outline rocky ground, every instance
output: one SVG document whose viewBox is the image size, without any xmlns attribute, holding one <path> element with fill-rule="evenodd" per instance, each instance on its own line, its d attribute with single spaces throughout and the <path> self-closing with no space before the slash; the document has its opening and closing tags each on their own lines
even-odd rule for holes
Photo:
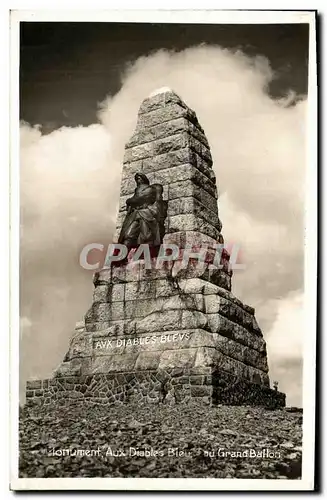
<svg viewBox="0 0 327 500">
<path fill-rule="evenodd" d="M 108 407 L 87 403 L 74 402 L 67 406 L 25 407 L 20 410 L 20 477 L 175 477 L 258 478 L 295 479 L 301 477 L 302 410 L 297 409 L 267 410 L 262 408 L 229 406 L 205 407 L 195 403 L 188 405 L 169 406 L 164 404 L 148 405 L 129 404 Z"/>
</svg>

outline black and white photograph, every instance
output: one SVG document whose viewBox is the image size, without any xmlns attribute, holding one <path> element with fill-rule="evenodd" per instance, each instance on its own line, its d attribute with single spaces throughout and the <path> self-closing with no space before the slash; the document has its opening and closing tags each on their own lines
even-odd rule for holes
<svg viewBox="0 0 327 500">
<path fill-rule="evenodd" d="M 146 12 L 135 14 L 96 11 L 61 14 L 14 11 L 11 16 L 12 101 L 18 113 L 12 112 L 11 222 L 17 242 L 17 284 L 12 279 L 14 320 L 12 324 L 11 403 L 17 426 L 11 485 L 16 490 L 42 489 L 313 490 L 314 440 L 317 251 L 316 206 L 316 58 L 315 11 L 222 11 Z"/>
</svg>

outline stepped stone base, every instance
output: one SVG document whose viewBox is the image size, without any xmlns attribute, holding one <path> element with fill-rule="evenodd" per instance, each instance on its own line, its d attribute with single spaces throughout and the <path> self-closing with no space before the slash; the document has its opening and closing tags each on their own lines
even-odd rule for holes
<svg viewBox="0 0 327 500">
<path fill-rule="evenodd" d="M 101 373 L 107 374 L 120 372 L 129 373 L 136 371 L 159 371 L 173 368 L 186 371 L 191 369 L 197 372 L 204 368 L 217 369 L 236 374 L 240 378 L 269 387 L 269 380 L 267 363 L 263 343 L 258 342 L 254 345 L 255 349 L 219 334 L 198 328 L 181 330 L 159 331 L 128 337 L 121 335 L 116 336 L 110 329 L 100 332 L 78 333 L 73 339 L 68 353 L 64 361 L 56 371 L 56 377 L 91 375 Z"/>
<path fill-rule="evenodd" d="M 27 404 L 49 404 L 53 401 L 70 401 L 74 399 L 84 399 L 107 405 L 119 402 L 130 402 L 134 397 L 137 401 L 177 403 L 193 398 L 200 399 L 205 404 L 242 404 L 281 407 L 285 405 L 285 395 L 270 388 L 265 340 L 255 318 L 254 309 L 238 300 L 229 290 L 207 280 L 206 275 L 189 265 L 183 274 L 178 271 L 174 280 L 171 273 L 176 263 L 170 262 L 168 267 L 147 269 L 142 261 L 95 273 L 93 302 L 83 321 L 77 324 L 66 356 L 56 371 L 53 379 L 27 382 Z"/>
<path fill-rule="evenodd" d="M 264 386 L 240 379 L 234 375 L 220 370 L 216 371 L 209 367 L 205 367 L 200 370 L 186 370 L 170 369 L 154 371 L 136 371 L 128 373 L 95 374 L 88 376 L 75 376 L 55 378 L 48 380 L 40 380 L 27 382 L 26 405 L 48 405 L 55 402 L 69 406 L 72 400 L 83 400 L 105 405 L 143 401 L 156 403 L 177 404 L 195 399 L 209 405 L 221 404 L 236 405 L 252 405 L 279 408 L 285 406 L 285 394 L 276 391 Z"/>
</svg>

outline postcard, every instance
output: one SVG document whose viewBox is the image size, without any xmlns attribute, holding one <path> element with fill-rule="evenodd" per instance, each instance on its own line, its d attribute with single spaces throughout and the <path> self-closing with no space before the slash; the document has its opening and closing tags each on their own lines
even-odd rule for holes
<svg viewBox="0 0 327 500">
<path fill-rule="evenodd" d="M 11 489 L 16 490 L 290 490 L 314 490 L 317 242 L 316 181 L 317 97 L 315 11 L 18 11 L 11 12 L 11 396 Z"/>
</svg>

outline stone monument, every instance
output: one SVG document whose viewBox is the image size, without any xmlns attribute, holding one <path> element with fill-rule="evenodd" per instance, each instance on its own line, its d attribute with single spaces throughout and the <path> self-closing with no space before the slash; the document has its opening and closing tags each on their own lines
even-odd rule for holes
<svg viewBox="0 0 327 500">
<path fill-rule="evenodd" d="M 244 304 L 231 293 L 232 272 L 227 251 L 222 251 L 219 265 L 215 260 L 205 257 L 200 266 L 194 251 L 206 247 L 206 256 L 215 255 L 217 244 L 223 244 L 222 225 L 218 214 L 216 181 L 208 142 L 194 112 L 172 90 L 164 89 L 144 100 L 140 107 L 135 131 L 126 146 L 122 174 L 119 211 L 117 221 L 115 241 L 128 247 L 128 255 L 123 261 L 95 272 L 93 301 L 82 322 L 78 323 L 67 353 L 52 379 L 27 382 L 27 403 L 49 404 L 53 400 L 68 401 L 74 397 L 106 404 L 135 400 L 140 401 L 180 403 L 196 398 L 207 404 L 247 404 L 280 407 L 285 405 L 285 395 L 270 388 L 267 360 L 266 344 L 255 317 L 253 308 Z M 133 256 L 142 243 L 149 243 L 151 248 L 156 248 L 162 243 L 168 248 L 178 248 L 178 255 L 172 260 L 161 260 L 158 253 L 151 253 L 150 259 L 133 260 Z"/>
</svg>

